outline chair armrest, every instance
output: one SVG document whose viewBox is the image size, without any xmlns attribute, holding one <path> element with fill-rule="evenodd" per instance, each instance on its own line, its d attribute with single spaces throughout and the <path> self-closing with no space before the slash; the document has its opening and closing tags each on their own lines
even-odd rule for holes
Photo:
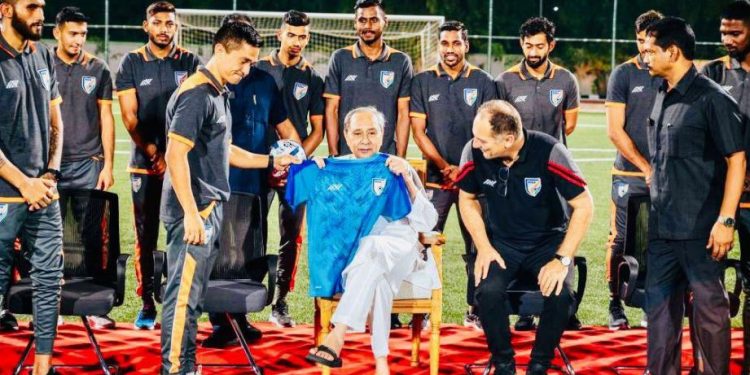
<svg viewBox="0 0 750 375">
<path fill-rule="evenodd" d="M 576 267 L 578 275 L 577 282 L 576 299 L 576 303 L 579 307 L 585 293 L 586 286 L 587 282 L 587 271 L 588 273 L 587 265 L 587 261 L 585 257 L 580 257 L 578 256 L 574 258 L 574 263 Z"/>
<path fill-rule="evenodd" d="M 128 254 L 120 254 L 117 259 L 116 279 L 115 288 L 115 297 L 114 306 L 121 306 L 124 301 L 125 287 L 126 277 L 127 261 L 131 255 Z"/>
<path fill-rule="evenodd" d="M 159 250 L 153 251 L 154 263 L 154 278 L 153 283 L 154 293 L 154 297 L 157 302 L 162 303 L 161 294 L 161 290 L 162 276 L 165 276 L 167 272 L 166 257 L 166 252 Z"/>
<path fill-rule="evenodd" d="M 618 293 L 620 297 L 626 304 L 630 303 L 637 284 L 639 269 L 639 262 L 633 257 L 625 254 L 622 261 L 618 266 L 618 278 L 617 283 Z M 624 275 L 623 268 L 627 268 L 627 278 L 625 279 L 620 275 Z"/>
<path fill-rule="evenodd" d="M 265 257 L 267 262 L 268 272 L 268 281 L 267 285 L 268 289 L 267 296 L 266 306 L 271 305 L 273 301 L 275 294 L 276 285 L 277 277 L 277 271 L 278 255 L 266 255 Z"/>
</svg>

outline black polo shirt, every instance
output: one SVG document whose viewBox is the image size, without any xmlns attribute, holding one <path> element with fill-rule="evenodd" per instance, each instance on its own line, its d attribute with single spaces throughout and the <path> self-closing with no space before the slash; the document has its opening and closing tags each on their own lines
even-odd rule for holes
<svg viewBox="0 0 750 375">
<path fill-rule="evenodd" d="M 459 188 L 468 193 L 479 195 L 483 203 L 483 216 L 488 236 L 492 244 L 497 248 L 507 244 L 519 249 L 532 251 L 541 243 L 556 237 L 562 237 L 567 230 L 569 218 L 566 212 L 567 201 L 575 198 L 585 191 L 586 183 L 580 170 L 574 162 L 570 153 L 564 145 L 552 137 L 543 133 L 524 129 L 525 142 L 519 154 L 518 160 L 509 168 L 499 159 L 485 159 L 480 149 L 473 148 L 470 141 L 464 148 L 458 184 Z"/>
<path fill-rule="evenodd" d="M 578 84 L 574 75 L 566 69 L 550 62 L 547 70 L 541 79 L 536 79 L 528 71 L 524 60 L 497 77 L 497 86 L 498 98 L 509 102 L 518 110 L 521 116 L 523 125 L 526 129 L 539 131 L 548 134 L 565 143 L 565 112 L 578 111 L 580 98 Z"/>
<path fill-rule="evenodd" d="M 323 79 L 307 61 L 302 57 L 295 66 L 285 66 L 278 57 L 278 49 L 268 56 L 260 60 L 255 67 L 268 73 L 273 77 L 279 89 L 282 93 L 283 101 L 288 117 L 295 127 L 301 139 L 306 139 L 309 134 L 308 129 L 308 117 L 323 116 L 325 111 L 323 95 L 324 83 Z M 273 136 L 277 134 L 272 131 Z"/>
<path fill-rule="evenodd" d="M 386 121 L 383 142 L 380 151 L 394 155 L 396 151 L 395 134 L 395 128 L 398 117 L 398 101 L 409 100 L 411 82 L 413 74 L 411 61 L 409 56 L 384 44 L 381 54 L 374 60 L 370 60 L 361 52 L 358 42 L 353 45 L 335 51 L 331 57 L 325 83 L 324 97 L 339 98 L 339 154 L 344 155 L 351 152 L 346 144 L 343 134 L 345 115 L 354 108 L 365 106 L 373 106 L 383 113 Z"/>
<path fill-rule="evenodd" d="M 624 130 L 635 144 L 637 149 L 644 157 L 648 157 L 649 153 L 647 135 L 647 121 L 653 107 L 657 91 L 662 82 L 661 78 L 650 75 L 648 68 L 639 55 L 618 66 L 612 72 L 609 79 L 605 106 L 625 106 L 625 121 Z M 615 158 L 614 168 L 619 171 L 642 173 L 638 168 L 629 161 L 618 151 Z"/>
<path fill-rule="evenodd" d="M 187 50 L 175 45 L 168 55 L 162 59 L 157 58 L 146 45 L 129 53 L 124 57 L 117 73 L 115 83 L 118 96 L 135 91 L 138 102 L 138 109 L 137 113 L 138 121 L 136 130 L 145 143 L 154 143 L 160 152 L 164 152 L 166 148 L 166 121 L 165 116 L 167 104 L 171 96 L 177 88 L 186 78 L 194 73 L 200 64 L 199 58 Z M 143 174 L 152 174 L 152 164 L 145 152 L 133 144 L 130 164 L 127 170 L 132 173 Z"/>
<path fill-rule="evenodd" d="M 451 165 L 459 165 L 464 145 L 472 138 L 472 128 L 474 118 L 479 107 L 485 102 L 497 98 L 496 88 L 493 80 L 489 74 L 478 68 L 466 63 L 463 70 L 454 78 L 447 73 L 440 63 L 416 75 L 412 81 L 410 107 L 410 116 L 426 119 L 426 134 L 443 158 Z M 441 184 L 444 180 L 440 169 L 432 163 L 428 163 L 427 182 Z"/>
<path fill-rule="evenodd" d="M 202 68 L 197 72 L 189 77 L 171 97 L 166 112 L 169 142 L 180 142 L 192 147 L 187 156 L 190 172 L 190 181 L 193 195 L 198 209 L 202 211 L 211 206 L 214 201 L 228 201 L 230 192 L 228 179 L 229 163 L 229 150 L 231 138 L 231 113 L 229 109 L 229 93 L 206 68 Z M 177 198 L 168 173 L 166 174 L 161 198 L 161 220 L 168 223 L 181 219 L 184 215 L 184 210 Z"/>
<path fill-rule="evenodd" d="M 667 92 L 667 81 L 663 83 L 657 94 L 653 110 L 648 121 L 648 137 L 653 173 L 650 187 L 651 207 L 649 234 L 652 238 L 677 240 L 706 239 L 719 214 L 723 197 L 727 168 L 725 157 L 744 150 L 743 141 L 744 124 L 736 102 L 717 84 L 692 67 L 674 88 Z"/>
<path fill-rule="evenodd" d="M 61 110 L 63 122 L 65 128 L 62 154 L 62 158 L 64 162 L 86 159 L 103 153 L 101 138 L 100 103 L 111 103 L 113 86 L 111 74 L 106 64 L 101 60 L 85 52 L 81 52 L 76 60 L 69 64 L 58 57 L 55 48 L 53 52 L 60 93 L 63 99 Z"/>
<path fill-rule="evenodd" d="M 63 101 L 59 94 L 52 53 L 43 45 L 28 41 L 24 49 L 19 52 L 9 45 L 0 34 L 0 149 L 8 160 L 27 176 L 38 177 L 48 168 L 50 132 L 50 106 L 59 104 Z M 5 180 L 0 178 L 0 203 L 23 203 L 24 201 L 18 190 Z"/>
</svg>

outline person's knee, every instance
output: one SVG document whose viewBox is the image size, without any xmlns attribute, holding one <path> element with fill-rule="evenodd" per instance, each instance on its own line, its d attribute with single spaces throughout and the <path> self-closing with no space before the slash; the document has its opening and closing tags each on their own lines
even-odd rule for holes
<svg viewBox="0 0 750 375">
<path fill-rule="evenodd" d="M 476 289 L 476 298 L 480 305 L 484 304 L 504 302 L 507 298 L 507 285 L 501 277 L 494 277 L 492 278 L 488 277 L 480 282 L 479 286 Z"/>
</svg>

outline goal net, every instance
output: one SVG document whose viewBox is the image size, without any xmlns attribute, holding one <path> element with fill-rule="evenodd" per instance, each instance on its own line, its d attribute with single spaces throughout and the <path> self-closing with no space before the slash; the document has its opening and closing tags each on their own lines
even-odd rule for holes
<svg viewBox="0 0 750 375">
<path fill-rule="evenodd" d="M 282 22 L 283 12 L 244 11 L 188 9 L 177 9 L 177 17 L 181 26 L 176 39 L 180 45 L 200 55 L 204 62 L 211 56 L 212 39 L 225 15 L 232 13 L 241 13 L 251 17 L 264 41 L 264 47 L 260 56 L 264 56 L 280 46 L 275 34 Z M 439 39 L 438 30 L 440 24 L 444 21 L 444 17 L 439 16 L 388 15 L 389 22 L 384 34 L 387 43 L 392 47 L 409 54 L 416 73 L 438 62 L 437 48 Z M 311 39 L 303 54 L 308 61 L 323 76 L 327 75 L 329 58 L 335 50 L 352 44 L 356 41 L 354 26 L 354 14 L 307 13 L 311 20 Z"/>
</svg>

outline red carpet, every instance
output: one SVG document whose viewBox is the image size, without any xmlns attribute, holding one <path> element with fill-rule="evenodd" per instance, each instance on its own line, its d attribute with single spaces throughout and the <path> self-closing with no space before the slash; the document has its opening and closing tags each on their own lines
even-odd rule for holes
<svg viewBox="0 0 750 375">
<path fill-rule="evenodd" d="M 613 366 L 644 366 L 646 347 L 645 330 L 613 332 L 601 327 L 594 327 L 575 332 L 566 333 L 563 339 L 564 348 L 578 374 L 617 374 Z M 316 374 L 319 370 L 307 364 L 303 358 L 312 343 L 312 329 L 309 325 L 281 331 L 268 323 L 262 323 L 257 326 L 264 331 L 264 339 L 250 347 L 256 359 L 268 374 Z M 160 356 L 159 331 L 133 331 L 130 325 L 121 324 L 115 331 L 96 331 L 97 337 L 107 361 L 118 363 L 123 374 L 158 374 Z M 484 337 L 472 330 L 453 325 L 443 327 L 441 339 L 441 374 L 462 374 L 464 363 L 483 361 L 488 357 Z M 54 362 L 95 364 L 96 360 L 81 324 L 67 324 L 61 326 L 55 348 Z M 391 332 L 391 370 L 393 374 L 428 374 L 427 334 L 423 336 L 422 364 L 417 369 L 409 366 L 410 343 L 407 328 Z M 344 368 L 332 374 L 367 374 L 374 370 L 367 334 L 348 335 L 347 345 L 343 353 Z M 30 331 L 23 329 L 18 333 L 0 335 L 0 374 L 10 374 L 24 347 Z M 245 359 L 240 349 L 208 350 L 198 347 L 198 361 L 206 363 L 242 363 Z M 533 333 L 514 333 L 513 342 L 519 364 L 527 362 L 533 341 Z M 739 374 L 742 355 L 740 330 L 734 330 L 732 336 L 732 361 L 731 374 Z M 689 341 L 684 341 L 683 366 L 692 364 L 692 351 Z M 237 374 L 246 372 L 229 371 L 225 368 L 203 368 L 203 374 Z M 67 371 L 59 370 L 60 374 L 96 374 L 100 372 L 75 369 Z M 209 325 L 201 325 L 199 340 L 208 334 Z M 623 371 L 619 374 L 641 374 L 642 370 Z"/>
</svg>

